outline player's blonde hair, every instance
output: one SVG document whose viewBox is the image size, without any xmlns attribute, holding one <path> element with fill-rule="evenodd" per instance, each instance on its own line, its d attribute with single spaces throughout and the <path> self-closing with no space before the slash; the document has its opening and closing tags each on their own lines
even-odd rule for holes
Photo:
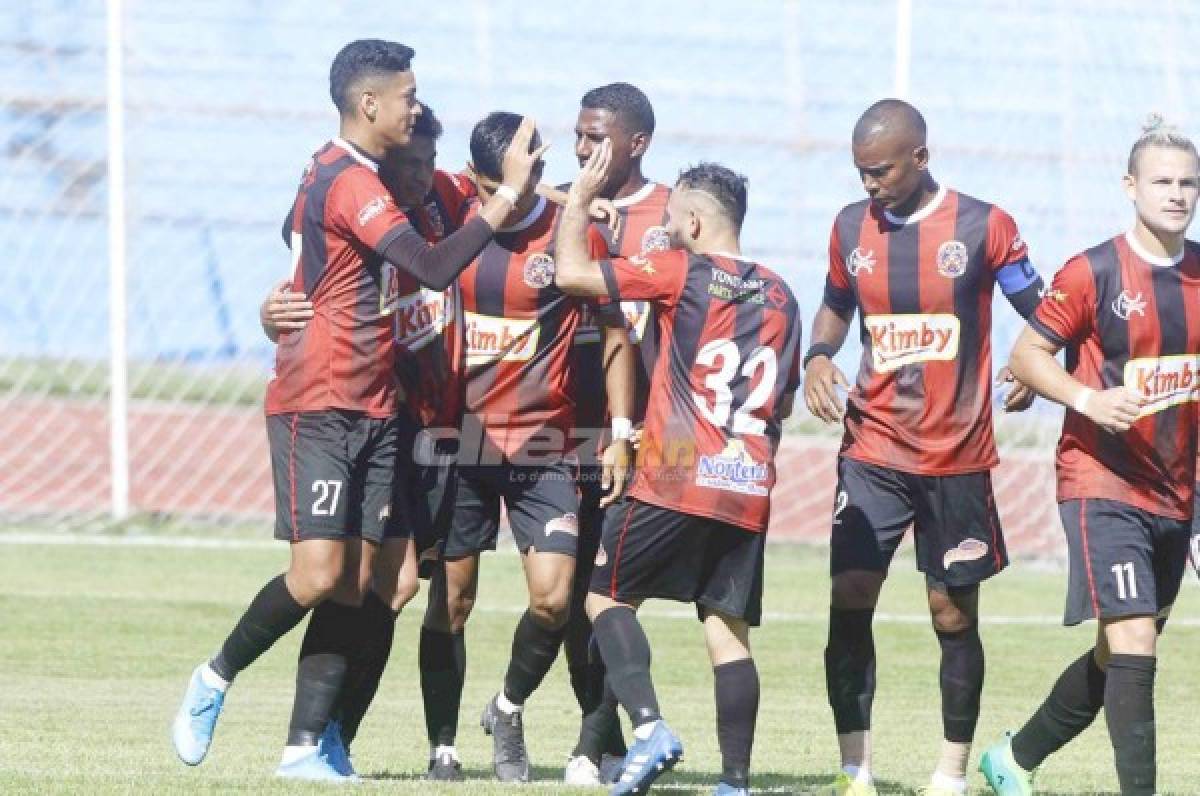
<svg viewBox="0 0 1200 796">
<path fill-rule="evenodd" d="M 1192 140 L 1177 127 L 1166 123 L 1162 115 L 1158 113 L 1150 113 L 1142 126 L 1142 132 L 1131 148 L 1127 166 L 1127 174 L 1136 175 L 1138 157 L 1143 150 L 1149 148 L 1167 148 L 1189 152 L 1200 162 L 1200 156 Z"/>
</svg>

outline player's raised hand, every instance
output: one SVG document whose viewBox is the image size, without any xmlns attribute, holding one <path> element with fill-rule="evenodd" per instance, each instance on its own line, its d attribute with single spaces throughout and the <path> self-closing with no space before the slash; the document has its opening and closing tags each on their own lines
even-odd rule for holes
<svg viewBox="0 0 1200 796">
<path fill-rule="evenodd" d="M 612 147 L 611 139 L 606 137 L 601 143 L 594 148 L 591 154 L 572 184 L 569 194 L 572 200 L 578 201 L 582 204 L 588 204 L 597 197 L 607 178 L 609 167 L 611 163 Z"/>
<path fill-rule="evenodd" d="M 274 287 L 260 307 L 260 321 L 264 331 L 271 340 L 276 341 L 282 332 L 302 330 L 314 315 L 313 305 L 304 293 L 291 291 L 292 280 L 285 280 Z"/>
<path fill-rule="evenodd" d="M 621 217 L 613 201 L 602 197 L 595 197 L 589 205 L 589 217 L 595 221 L 603 223 L 608 227 L 611 234 L 614 239 L 620 235 Z"/>
<path fill-rule="evenodd" d="M 633 447 L 628 439 L 613 440 L 605 449 L 602 455 L 602 478 L 601 485 L 606 494 L 599 503 L 600 508 L 604 508 L 618 500 L 623 493 L 632 470 L 633 457 L 632 453 Z"/>
<path fill-rule="evenodd" d="M 1100 391 L 1090 391 L 1085 397 L 1078 400 L 1075 408 L 1105 430 L 1114 433 L 1126 432 L 1140 415 L 1141 409 L 1148 402 L 1144 396 L 1130 388 L 1122 386 Z"/>
<path fill-rule="evenodd" d="M 530 152 L 530 147 L 537 126 L 533 118 L 525 116 L 522 121 L 507 149 L 502 164 L 502 183 L 516 191 L 521 196 L 526 195 L 536 187 L 537 179 L 537 165 L 551 144 L 546 143 Z"/>
<path fill-rule="evenodd" d="M 1031 407 L 1036 396 L 1033 390 L 1016 379 L 1010 368 L 1006 365 L 998 372 L 995 387 L 1009 386 L 1003 400 L 1003 408 L 1005 412 L 1012 413 L 1025 411 Z"/>
<path fill-rule="evenodd" d="M 841 421 L 844 414 L 844 408 L 837 390 L 838 385 L 848 391 L 850 386 L 845 376 L 829 357 L 823 356 L 814 356 L 809 362 L 805 370 L 804 394 L 806 405 L 812 414 L 827 423 L 836 423 Z"/>
</svg>

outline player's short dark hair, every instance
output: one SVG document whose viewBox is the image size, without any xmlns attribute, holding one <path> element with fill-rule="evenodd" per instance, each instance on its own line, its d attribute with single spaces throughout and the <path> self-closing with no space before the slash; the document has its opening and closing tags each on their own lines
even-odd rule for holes
<svg viewBox="0 0 1200 796">
<path fill-rule="evenodd" d="M 472 162 L 475 170 L 480 176 L 499 181 L 503 175 L 503 162 L 504 156 L 522 121 L 522 115 L 509 112 L 498 111 L 490 114 L 474 126 L 470 139 L 470 150 Z M 531 152 L 542 144 L 536 129 L 529 144 Z"/>
<path fill-rule="evenodd" d="M 330 95 L 334 104 L 343 116 L 351 115 L 355 103 L 351 91 L 362 80 L 409 70 L 414 50 L 397 42 L 378 39 L 359 39 L 351 42 L 343 47 L 334 58 L 330 71 Z"/>
<path fill-rule="evenodd" d="M 719 164 L 710 162 L 702 162 L 681 171 L 676 182 L 676 188 L 698 190 L 710 195 L 721 207 L 739 231 L 741 227 L 747 210 L 747 178 Z"/>
<path fill-rule="evenodd" d="M 595 88 L 585 93 L 581 101 L 581 108 L 592 110 L 607 110 L 617 118 L 625 130 L 630 133 L 642 132 L 652 134 L 655 128 L 655 116 L 651 105 L 646 95 L 638 88 L 628 83 L 617 82 Z"/>
<path fill-rule="evenodd" d="M 429 104 L 421 101 L 422 112 L 417 117 L 411 135 L 427 137 L 435 141 L 441 137 L 444 131 L 442 124 Z"/>
</svg>

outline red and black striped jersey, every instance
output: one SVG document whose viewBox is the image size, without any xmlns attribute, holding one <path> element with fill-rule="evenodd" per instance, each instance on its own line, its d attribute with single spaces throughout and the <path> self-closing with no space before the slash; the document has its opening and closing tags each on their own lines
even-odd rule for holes
<svg viewBox="0 0 1200 796">
<path fill-rule="evenodd" d="M 1200 383 L 1200 246 L 1189 241 L 1178 260 L 1150 257 L 1131 235 L 1120 235 L 1070 259 L 1057 275 L 1029 324 L 1046 339 L 1066 348 L 1066 368 L 1078 381 L 1098 391 L 1123 385 L 1138 391 L 1149 401 L 1129 431 L 1117 434 L 1105 432 L 1085 417 L 1068 408 L 1056 456 L 1058 499 L 1102 498 L 1125 502 L 1154 514 L 1179 519 L 1191 518 L 1195 484 Z"/>
<path fill-rule="evenodd" d="M 541 452 L 548 453 L 545 432 L 561 434 L 565 446 L 570 440 L 574 422 L 576 388 L 571 350 L 586 302 L 562 293 L 554 283 L 554 244 L 562 209 L 541 199 L 527 218 L 513 228 L 501 230 L 459 278 L 464 322 L 466 376 L 464 425 L 483 429 L 489 443 L 512 460 L 535 438 Z M 593 227 L 588 231 L 592 256 L 604 257 L 605 243 Z"/>
<path fill-rule="evenodd" d="M 462 408 L 461 389 L 463 346 L 460 290 L 457 280 L 442 292 L 423 287 L 411 274 L 384 263 L 386 292 L 384 298 L 385 312 L 392 314 L 396 345 L 396 374 L 401 400 L 415 420 L 425 426 L 456 425 Z M 467 216 L 470 200 L 475 194 L 473 185 L 461 177 L 439 170 L 434 173 L 433 187 L 422 205 L 407 210 L 411 223 L 430 243 L 436 243 L 462 226 Z"/>
<path fill-rule="evenodd" d="M 277 349 L 275 373 L 266 391 L 266 412 L 271 414 L 336 408 L 363 412 L 372 417 L 388 417 L 395 411 L 394 342 L 390 320 L 384 312 L 384 262 L 380 254 L 410 223 L 377 176 L 377 164 L 349 143 L 336 137 L 315 154 L 307 167 L 291 211 L 294 272 L 292 289 L 306 294 L 314 307 L 314 318 L 301 330 L 282 334 Z"/>
<path fill-rule="evenodd" d="M 649 181 L 634 194 L 613 201 L 621 220 L 616 237 L 606 225 L 596 225 L 612 257 L 627 257 L 647 251 L 661 251 L 670 247 L 666 229 L 666 205 L 671 188 Z M 578 394 L 577 425 L 582 428 L 602 427 L 606 422 L 607 403 L 602 358 L 602 334 L 599 327 L 607 323 L 602 315 L 587 312 L 576 337 L 576 345 L 573 351 L 578 375 Z M 650 378 L 657 356 L 657 329 L 651 316 L 651 306 L 649 301 L 622 301 L 620 305 L 633 343 L 637 345 L 634 422 L 641 422 L 649 394 Z"/>
<path fill-rule="evenodd" d="M 688 514 L 711 518 L 758 532 L 766 531 L 770 512 L 770 493 L 775 481 L 774 458 L 780 439 L 783 416 L 799 383 L 802 357 L 800 310 L 789 286 L 769 269 L 743 258 L 720 254 L 696 255 L 673 249 L 600 262 L 612 298 L 653 302 L 662 353 L 655 366 L 636 473 L 629 495 L 639 500 Z"/>
<path fill-rule="evenodd" d="M 895 218 L 867 199 L 848 206 L 838 214 L 831 235 L 824 304 L 843 314 L 858 308 L 863 353 L 855 387 L 848 394 L 842 454 L 850 458 L 924 476 L 986 471 L 998 464 L 991 414 L 991 321 L 993 289 L 998 277 L 1015 265 L 1030 281 L 1038 279 L 1028 262 L 1027 249 L 1012 218 L 1000 208 L 943 187 L 928 205 L 908 218 Z"/>
</svg>

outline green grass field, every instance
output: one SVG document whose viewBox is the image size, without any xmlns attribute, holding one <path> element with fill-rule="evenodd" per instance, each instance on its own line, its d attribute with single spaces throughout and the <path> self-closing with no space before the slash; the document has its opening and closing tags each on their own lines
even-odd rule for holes
<svg viewBox="0 0 1200 796">
<path fill-rule="evenodd" d="M 285 786 L 271 779 L 288 721 L 299 632 L 294 632 L 240 677 L 226 704 L 211 754 L 203 765 L 191 770 L 174 759 L 167 729 L 191 668 L 214 649 L 262 581 L 281 569 L 285 548 L 202 549 L 155 546 L 0 544 L 0 793 L 66 793 L 327 792 L 329 788 Z M 755 752 L 755 792 L 796 793 L 827 778 L 838 762 L 822 671 L 827 580 L 823 551 L 777 546 L 768 551 L 767 619 L 753 638 L 764 687 Z M 427 754 L 414 658 L 422 595 L 400 619 L 391 666 L 354 749 L 357 768 L 372 780 L 364 789 L 404 793 L 500 794 L 514 789 L 490 783 L 490 743 L 477 727 L 478 711 L 499 684 L 523 593 L 517 558 L 509 551 L 486 557 L 479 602 L 468 632 L 469 670 L 458 746 L 472 782 L 438 789 L 419 780 Z M 885 593 L 878 627 L 879 689 L 875 705 L 875 769 L 883 792 L 905 793 L 927 782 L 940 739 L 935 640 L 923 616 L 923 588 L 908 559 L 900 559 Z M 978 737 L 982 745 L 1022 720 L 1038 703 L 1063 665 L 1086 647 L 1092 628 L 1064 629 L 1050 619 L 1061 609 L 1063 575 L 1020 564 L 984 590 L 984 611 L 1007 620 L 983 625 L 989 673 Z M 711 690 L 699 626 L 684 605 L 648 604 L 644 619 L 654 647 L 654 671 L 664 711 L 685 742 L 687 758 L 656 792 L 709 793 L 719 770 Z M 1178 622 L 1164 638 L 1157 690 L 1160 792 L 1196 792 L 1200 763 L 1195 747 L 1195 662 L 1200 655 L 1200 629 Z M 528 706 L 526 725 L 539 793 L 567 792 L 558 780 L 575 735 L 577 713 L 561 660 Z M 1038 780 L 1047 793 L 1112 792 L 1117 784 L 1102 720 L 1047 765 Z M 1195 617 L 1200 592 L 1190 572 L 1175 617 Z M 973 772 L 972 789 L 983 787 Z"/>
</svg>

